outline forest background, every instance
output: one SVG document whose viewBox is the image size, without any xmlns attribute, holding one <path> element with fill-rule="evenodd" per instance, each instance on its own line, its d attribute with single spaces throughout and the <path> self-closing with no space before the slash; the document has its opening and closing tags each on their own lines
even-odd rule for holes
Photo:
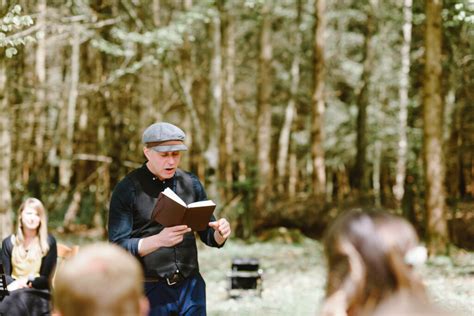
<svg viewBox="0 0 474 316">
<path fill-rule="evenodd" d="M 231 221 L 235 237 L 246 239 L 267 234 L 275 226 L 296 229 L 311 237 L 320 238 L 327 224 L 342 210 L 356 206 L 382 206 L 407 217 L 426 240 L 432 254 L 445 253 L 450 245 L 473 249 L 474 143 L 474 68 L 473 51 L 474 2 L 470 0 L 382 1 L 269 0 L 205 1 L 182 0 L 14 1 L 0 0 L 0 24 L 0 232 L 3 237 L 12 232 L 16 210 L 26 196 L 41 198 L 48 210 L 51 225 L 59 232 L 74 233 L 86 230 L 105 236 L 109 198 L 114 187 L 125 174 L 145 162 L 140 141 L 144 128 L 155 121 L 170 121 L 186 131 L 189 150 L 184 156 L 181 167 L 197 174 L 218 206 L 217 212 Z"/>
</svg>

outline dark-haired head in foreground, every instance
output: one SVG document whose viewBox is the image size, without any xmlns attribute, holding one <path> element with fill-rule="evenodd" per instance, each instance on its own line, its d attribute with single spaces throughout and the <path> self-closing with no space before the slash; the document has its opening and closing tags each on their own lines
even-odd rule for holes
<svg viewBox="0 0 474 316">
<path fill-rule="evenodd" d="M 426 249 L 420 246 L 416 232 L 411 224 L 403 218 L 390 214 L 384 211 L 368 211 L 356 209 L 342 213 L 329 229 L 325 237 L 324 245 L 328 268 L 328 274 L 325 301 L 321 312 L 322 316 L 399 315 L 442 315 L 432 307 L 427 297 L 425 287 L 413 267 L 426 261 Z"/>
</svg>

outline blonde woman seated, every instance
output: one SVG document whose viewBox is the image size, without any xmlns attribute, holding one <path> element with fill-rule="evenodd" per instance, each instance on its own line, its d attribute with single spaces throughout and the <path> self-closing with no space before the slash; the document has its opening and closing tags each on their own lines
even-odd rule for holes
<svg viewBox="0 0 474 316">
<path fill-rule="evenodd" d="M 342 214 L 329 229 L 324 242 L 325 250 L 328 266 L 328 274 L 326 290 L 326 296 L 321 315 L 330 316 L 399 315 L 446 315 L 430 304 L 423 284 L 413 267 L 424 262 L 427 256 L 426 249 L 418 245 L 418 237 L 412 225 L 404 219 L 382 211 L 371 211 L 352 210 Z"/>
<path fill-rule="evenodd" d="M 53 272 L 57 258 L 56 240 L 53 236 L 48 234 L 46 211 L 41 201 L 35 198 L 28 198 L 23 202 L 18 211 L 17 227 L 16 233 L 4 239 L 2 243 L 1 258 L 9 291 L 13 291 L 24 288 L 31 288 L 43 290 L 49 290 L 49 279 Z"/>
<path fill-rule="evenodd" d="M 1 254 L 1 258 L 10 295 L 6 296 L 0 304 L 0 315 L 18 316 L 29 315 L 48 315 L 50 311 L 49 279 L 53 272 L 57 258 L 56 240 L 52 235 L 48 235 L 46 213 L 43 204 L 37 198 L 29 198 L 19 207 L 16 233 L 3 240 Z"/>
</svg>

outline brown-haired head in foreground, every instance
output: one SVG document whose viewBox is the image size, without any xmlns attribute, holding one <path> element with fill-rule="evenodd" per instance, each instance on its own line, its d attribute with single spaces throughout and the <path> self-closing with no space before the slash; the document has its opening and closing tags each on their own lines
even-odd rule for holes
<svg viewBox="0 0 474 316">
<path fill-rule="evenodd" d="M 143 273 L 140 265 L 134 257 L 123 249 L 116 245 L 104 243 L 98 243 L 83 247 L 78 254 L 66 262 L 57 272 L 53 294 L 54 309 L 61 316 L 77 316 L 81 315 L 96 316 L 146 315 L 148 311 L 148 303 L 143 291 Z"/>
<path fill-rule="evenodd" d="M 326 296 L 321 315 L 350 315 L 354 316 L 365 315 L 371 315 L 380 304 L 387 299 L 405 292 L 407 297 L 423 304 L 427 302 L 425 289 L 420 279 L 413 270 L 413 266 L 426 258 L 426 250 L 418 245 L 418 237 L 412 225 L 404 219 L 390 214 L 384 211 L 364 211 L 358 209 L 345 212 L 338 217 L 326 234 L 324 244 L 328 267 L 328 276 L 326 290 Z"/>
</svg>

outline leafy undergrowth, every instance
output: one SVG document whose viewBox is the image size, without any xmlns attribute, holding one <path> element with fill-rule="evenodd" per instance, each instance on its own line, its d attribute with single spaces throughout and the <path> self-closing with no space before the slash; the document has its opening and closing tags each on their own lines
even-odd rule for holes
<svg viewBox="0 0 474 316">
<path fill-rule="evenodd" d="M 236 240 L 231 240 L 221 249 L 208 248 L 199 243 L 199 254 L 200 268 L 207 285 L 207 301 L 208 315 L 227 315 L 317 315 L 324 294 L 325 278 L 325 266 L 321 243 L 310 239 L 304 239 L 296 244 L 281 242 L 258 242 L 249 244 Z M 419 268 L 432 299 L 435 303 L 460 315 L 474 315 L 474 252 L 457 251 L 452 257 L 438 257 L 431 260 L 424 266 Z M 258 258 L 260 266 L 263 270 L 262 293 L 243 291 L 241 298 L 230 298 L 227 291 L 230 286 L 230 278 L 228 274 L 231 268 L 232 259 L 238 257 L 249 257 Z"/>
</svg>

